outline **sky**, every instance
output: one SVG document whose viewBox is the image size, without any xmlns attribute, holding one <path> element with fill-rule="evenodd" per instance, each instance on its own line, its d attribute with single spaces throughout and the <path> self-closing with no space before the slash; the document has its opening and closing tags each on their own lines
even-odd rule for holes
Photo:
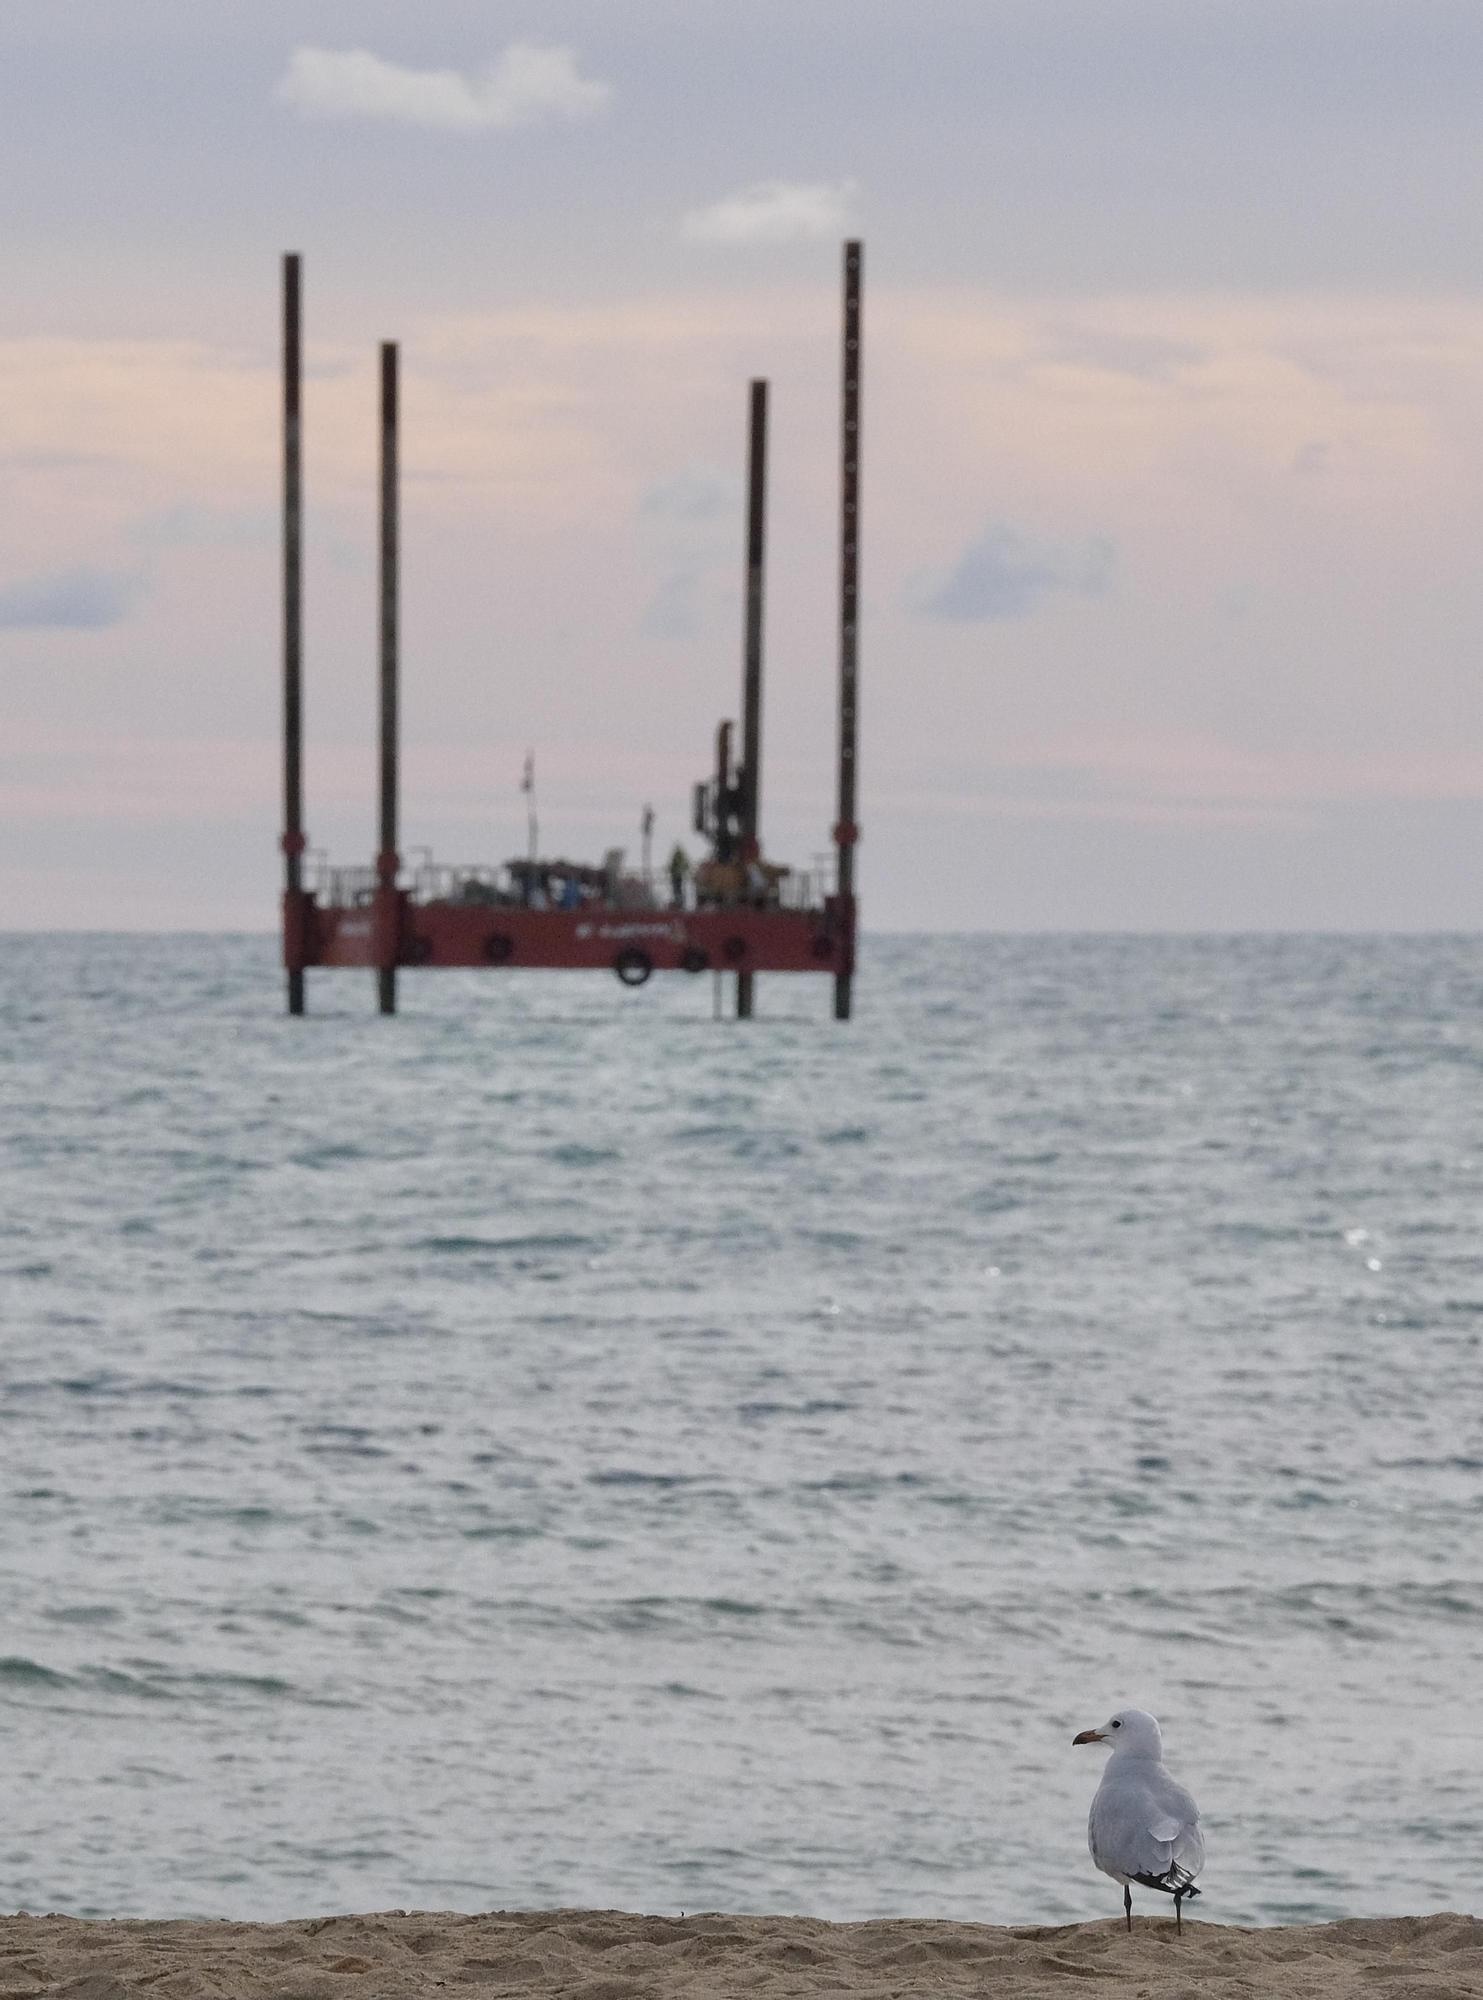
<svg viewBox="0 0 1483 2000">
<path fill-rule="evenodd" d="M 666 853 L 740 686 L 746 384 L 773 385 L 762 820 L 768 855 L 808 866 L 833 821 L 840 240 L 866 242 L 859 871 L 865 925 L 882 930 L 1474 929 L 1483 924 L 1483 13 L 1474 0 L 426 0 L 8 0 L 0 15 L 0 686 L 0 929 L 270 929 L 280 881 L 278 278 L 284 250 L 304 256 L 307 378 L 306 816 L 312 848 L 354 864 L 374 848 L 375 344 L 402 342 L 404 852 L 488 863 L 524 849 L 523 757 L 533 749 L 544 848 L 580 857 L 637 844 L 646 803 Z"/>
</svg>

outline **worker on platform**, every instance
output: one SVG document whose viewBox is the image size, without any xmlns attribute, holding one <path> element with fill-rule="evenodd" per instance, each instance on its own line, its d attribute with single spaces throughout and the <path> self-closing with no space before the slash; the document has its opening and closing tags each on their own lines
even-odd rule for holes
<svg viewBox="0 0 1483 2000">
<path fill-rule="evenodd" d="M 671 908 L 678 910 L 684 908 L 686 884 L 691 872 L 691 864 L 687 853 L 682 844 L 677 843 L 670 857 L 668 865 L 671 893 Z"/>
</svg>

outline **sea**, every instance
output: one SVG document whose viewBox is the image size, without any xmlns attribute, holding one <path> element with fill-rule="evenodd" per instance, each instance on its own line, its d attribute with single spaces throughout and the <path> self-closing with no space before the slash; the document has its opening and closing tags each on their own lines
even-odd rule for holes
<svg viewBox="0 0 1483 2000">
<path fill-rule="evenodd" d="M 1161 1718 L 1169 1766 L 1202 1803 L 1209 1858 L 1192 1917 L 1259 1924 L 1476 1907 L 1483 1870 L 1483 937 L 983 936 L 867 939 L 851 1024 L 834 1023 L 825 979 L 759 978 L 756 1020 L 716 1019 L 713 979 L 515 972 L 405 974 L 398 1018 L 379 1018 L 366 973 L 310 973 L 308 1018 L 287 1019 L 273 940 L 257 936 L 7 936 L 0 959 L 0 1907 L 94 1915 L 275 1917 L 369 1909 L 593 1906 L 1060 1923 L 1120 1915 L 1121 1890 L 1091 1868 L 1084 1826 L 1102 1755 L 1071 1738 L 1129 1704 Z"/>
</svg>

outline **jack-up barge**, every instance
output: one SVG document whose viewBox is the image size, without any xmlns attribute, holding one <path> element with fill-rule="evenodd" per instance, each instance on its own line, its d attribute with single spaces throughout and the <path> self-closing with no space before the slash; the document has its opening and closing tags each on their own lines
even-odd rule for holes
<svg viewBox="0 0 1483 2000">
<path fill-rule="evenodd" d="M 400 968 L 605 968 L 633 986 L 660 970 L 734 972 L 737 1017 L 751 1017 L 757 973 L 820 972 L 832 975 L 835 1019 L 850 1019 L 856 952 L 858 606 L 862 245 L 844 244 L 839 575 L 838 765 L 833 882 L 765 862 L 759 836 L 768 384 L 750 384 L 742 725 L 739 759 L 733 761 L 732 724 L 719 726 L 713 775 L 695 787 L 694 826 L 709 848 L 688 879 L 626 872 L 616 851 L 602 867 L 529 857 L 497 867 L 406 866 L 399 851 L 399 605 L 398 346 L 380 347 L 379 710 L 379 839 L 370 867 L 307 866 L 302 787 L 303 510 L 301 260 L 291 253 L 283 264 L 283 671 L 284 795 L 282 937 L 289 1014 L 303 1014 L 308 967 L 357 967 L 375 971 L 380 1012 L 394 1014 Z"/>
</svg>

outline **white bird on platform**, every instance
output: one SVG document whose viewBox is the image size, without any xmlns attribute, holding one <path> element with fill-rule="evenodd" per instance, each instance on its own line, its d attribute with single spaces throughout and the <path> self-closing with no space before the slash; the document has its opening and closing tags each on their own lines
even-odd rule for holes
<svg viewBox="0 0 1483 2000">
<path fill-rule="evenodd" d="M 1073 1738 L 1073 1744 L 1106 1743 L 1112 1750 L 1088 1817 L 1088 1846 L 1096 1867 L 1123 1885 L 1127 1928 L 1132 1930 L 1132 1882 L 1173 1895 L 1178 1929 L 1182 1929 L 1181 1900 L 1200 1894 L 1193 1884 L 1206 1859 L 1198 1809 L 1191 1795 L 1168 1775 L 1162 1761 L 1162 1737 L 1157 1719 L 1140 1709 L 1123 1709 L 1099 1729 L 1086 1729 Z"/>
</svg>

